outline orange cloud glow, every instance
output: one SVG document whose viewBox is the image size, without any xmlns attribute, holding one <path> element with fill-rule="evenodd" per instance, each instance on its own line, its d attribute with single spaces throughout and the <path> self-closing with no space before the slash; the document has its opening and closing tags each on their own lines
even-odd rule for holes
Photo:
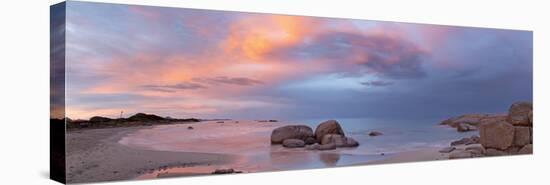
<svg viewBox="0 0 550 185">
<path fill-rule="evenodd" d="M 221 47 L 224 48 L 225 52 L 235 56 L 240 56 L 253 61 L 260 61 L 265 58 L 263 57 L 275 48 L 295 44 L 305 38 L 305 35 L 309 34 L 314 31 L 312 29 L 316 23 L 313 19 L 304 17 L 276 15 L 268 15 L 270 16 L 252 17 L 243 19 L 231 25 L 229 37 L 223 42 Z"/>
</svg>

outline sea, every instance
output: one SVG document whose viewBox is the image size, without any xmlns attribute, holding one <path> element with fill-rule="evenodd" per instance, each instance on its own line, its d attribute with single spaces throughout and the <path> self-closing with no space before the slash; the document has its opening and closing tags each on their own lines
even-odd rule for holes
<svg viewBox="0 0 550 185">
<path fill-rule="evenodd" d="M 340 148 L 328 151 L 309 151 L 302 148 L 292 149 L 270 144 L 270 135 L 274 128 L 286 125 L 309 125 L 314 131 L 318 124 L 329 119 L 289 120 L 280 120 L 273 122 L 258 120 L 239 120 L 207 121 L 190 124 L 161 125 L 139 130 L 122 138 L 119 143 L 133 148 L 150 150 L 184 152 L 214 153 L 231 156 L 235 160 L 230 160 L 225 164 L 190 167 L 174 167 L 151 172 L 137 177 L 141 179 L 156 178 L 171 173 L 184 174 L 208 174 L 216 169 L 229 168 L 244 172 L 254 172 L 305 169 L 342 166 L 359 165 L 390 157 L 399 153 L 430 148 L 442 148 L 448 146 L 451 141 L 479 134 L 475 132 L 460 133 L 450 127 L 438 125 L 441 119 L 408 120 L 388 119 L 352 118 L 336 119 L 344 130 L 346 137 L 352 137 L 361 144 L 354 148 Z M 382 132 L 380 136 L 368 136 L 371 131 Z"/>
</svg>

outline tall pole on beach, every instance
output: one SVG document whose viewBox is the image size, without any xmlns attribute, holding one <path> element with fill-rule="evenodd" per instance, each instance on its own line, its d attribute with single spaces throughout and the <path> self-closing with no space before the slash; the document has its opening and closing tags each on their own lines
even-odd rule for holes
<svg viewBox="0 0 550 185">
<path fill-rule="evenodd" d="M 120 117 L 122 120 L 123 111 L 121 111 L 120 113 Z"/>
</svg>

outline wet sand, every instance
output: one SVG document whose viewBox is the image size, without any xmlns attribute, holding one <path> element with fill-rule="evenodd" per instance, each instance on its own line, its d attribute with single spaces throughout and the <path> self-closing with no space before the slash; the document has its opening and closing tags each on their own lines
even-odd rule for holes
<svg viewBox="0 0 550 185">
<path fill-rule="evenodd" d="M 225 154 L 236 156 L 230 163 L 206 166 L 180 167 L 163 169 L 141 175 L 136 179 L 148 179 L 153 178 L 209 174 L 217 169 L 233 169 L 244 173 L 320 168 L 352 165 L 382 158 L 385 156 L 367 154 L 359 151 L 355 148 L 343 148 L 327 151 L 310 151 L 303 148 L 285 148 L 280 145 L 270 145 L 270 133 L 275 128 L 288 123 L 261 122 L 252 120 L 241 120 L 239 121 L 208 121 L 200 123 L 195 123 L 183 126 L 179 125 L 165 125 L 147 129 L 142 129 L 131 133 L 121 139 L 118 143 L 134 148 L 150 150 L 184 152 L 195 152 Z"/>
<path fill-rule="evenodd" d="M 387 158 L 366 163 L 367 164 L 386 164 L 397 163 L 418 162 L 430 161 L 445 160 L 452 160 L 449 157 L 451 153 L 443 153 L 439 151 L 443 148 L 426 148 L 424 149 L 414 150 L 410 151 L 402 152 L 392 155 Z M 461 150 L 465 150 L 469 146 L 475 146 L 471 145 L 459 144 L 454 146 L 456 151 Z M 478 156 L 476 157 L 472 156 L 472 158 L 479 158 L 485 156 Z"/>
<path fill-rule="evenodd" d="M 384 159 L 377 160 L 370 162 L 366 163 L 367 165 L 372 164 L 386 164 L 397 163 L 416 162 L 429 161 L 444 160 L 448 160 L 450 154 L 446 153 L 441 153 L 438 151 L 442 148 L 428 148 L 426 149 L 422 149 L 416 150 L 397 153 L 390 156 Z"/>
<path fill-rule="evenodd" d="M 67 179 L 68 183 L 75 183 L 105 181 L 127 180 L 136 178 L 141 175 L 165 168 L 172 167 L 204 166 L 222 164 L 232 161 L 234 157 L 230 155 L 202 153 L 184 152 L 155 151 L 131 148 L 118 143 L 120 139 L 128 134 L 138 130 L 152 128 L 151 126 L 142 126 L 138 127 L 112 128 L 71 131 L 67 133 Z"/>
<path fill-rule="evenodd" d="M 96 129 L 73 131 L 67 133 L 67 178 L 69 183 L 73 183 L 153 178 L 202 175 L 209 174 L 217 169 L 233 169 L 244 173 L 253 172 L 291 170 L 347 166 L 412 162 L 442 160 L 448 159 L 448 154 L 439 153 L 439 148 L 429 148 L 383 155 L 377 154 L 368 154 L 356 148 L 341 148 L 329 151 L 307 151 L 302 148 L 292 149 L 284 148 L 279 145 L 271 145 L 269 141 L 269 134 L 273 128 L 285 123 L 269 123 L 253 121 L 221 121 L 186 124 Z"/>
</svg>

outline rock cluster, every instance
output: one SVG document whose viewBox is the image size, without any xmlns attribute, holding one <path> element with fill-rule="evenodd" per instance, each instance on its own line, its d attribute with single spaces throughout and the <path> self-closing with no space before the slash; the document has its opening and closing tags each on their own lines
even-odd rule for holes
<svg viewBox="0 0 550 185">
<path fill-rule="evenodd" d="M 497 114 L 493 115 L 487 114 L 467 114 L 465 115 L 464 115 L 448 119 L 441 122 L 440 125 L 446 125 L 457 129 L 458 132 L 460 132 L 477 131 L 479 126 L 485 123 L 488 123 L 496 121 L 502 121 L 506 120 L 507 115 Z"/>
<path fill-rule="evenodd" d="M 480 131 L 481 143 L 488 151 L 487 155 L 492 156 L 506 155 L 523 154 L 532 154 L 532 124 L 533 126 L 532 117 L 532 104 L 528 102 L 518 102 L 511 105 L 509 109 L 508 114 L 505 121 L 492 122 L 481 126 Z"/>
<path fill-rule="evenodd" d="M 346 137 L 342 128 L 336 120 L 329 120 L 319 124 L 314 132 L 311 128 L 305 125 L 289 125 L 280 127 L 273 130 L 271 136 L 271 144 L 282 144 L 283 147 L 290 148 L 304 148 L 307 150 L 331 150 L 342 147 L 355 147 L 359 146 L 359 143 L 351 137 Z"/>
<path fill-rule="evenodd" d="M 515 154 L 532 154 L 532 145 L 533 141 L 532 132 L 533 119 L 532 118 L 532 104 L 527 102 L 518 102 L 511 105 L 507 115 L 488 121 L 481 121 L 484 119 L 480 117 L 480 121 L 474 121 L 476 127 L 479 131 L 479 137 L 474 136 L 470 138 L 465 138 L 451 143 L 452 147 L 460 145 L 466 145 L 466 148 L 460 149 L 454 149 L 446 148 L 441 150 L 442 153 L 449 153 L 449 159 L 466 158 L 488 156 L 517 155 Z M 456 119 L 453 121 L 447 121 L 446 125 L 456 124 Z M 474 124 L 466 123 L 457 123 L 460 124 L 465 124 L 474 125 Z"/>
</svg>

